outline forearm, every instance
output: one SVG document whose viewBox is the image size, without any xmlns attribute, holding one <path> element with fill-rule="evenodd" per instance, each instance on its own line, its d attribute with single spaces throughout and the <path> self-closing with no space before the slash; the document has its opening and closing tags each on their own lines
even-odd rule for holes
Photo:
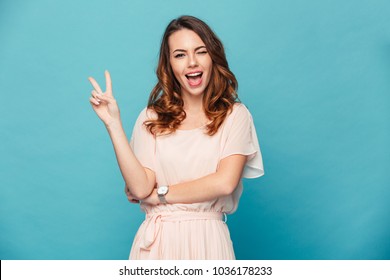
<svg viewBox="0 0 390 280">
<path fill-rule="evenodd" d="M 233 193 L 239 183 L 247 157 L 243 155 L 232 155 L 222 160 L 218 169 L 216 172 L 194 180 L 172 185 L 169 186 L 169 191 L 166 196 L 166 199 L 169 204 L 182 203 L 195 203 L 209 201 L 221 197 L 229 195 Z"/>
<path fill-rule="evenodd" d="M 148 173 L 135 156 L 131 148 L 121 123 L 117 122 L 106 127 L 111 139 L 114 149 L 119 167 L 127 187 L 133 197 L 138 199 L 142 199 L 148 196 L 153 190 L 155 182 L 155 179 L 151 176 L 150 171 L 148 175 Z"/>
<path fill-rule="evenodd" d="M 196 203 L 200 202 L 209 201 L 220 197 L 229 195 L 234 191 L 235 187 L 224 179 L 218 172 L 214 173 L 198 179 L 169 186 L 169 191 L 165 198 L 169 204 L 182 203 Z"/>
</svg>

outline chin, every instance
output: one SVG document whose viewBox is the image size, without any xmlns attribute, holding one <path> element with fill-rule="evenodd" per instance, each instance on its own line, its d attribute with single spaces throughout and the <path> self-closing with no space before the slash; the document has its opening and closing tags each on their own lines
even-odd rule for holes
<svg viewBox="0 0 390 280">
<path fill-rule="evenodd" d="M 184 87 L 182 84 L 182 92 L 183 92 L 191 96 L 199 96 L 203 95 L 207 87 L 208 86 L 202 85 L 199 86 L 194 88 L 189 87 L 185 82 Z"/>
<path fill-rule="evenodd" d="M 205 90 L 205 88 L 201 87 L 203 88 L 193 89 L 187 89 L 186 87 L 185 92 L 191 96 L 200 96 L 204 94 Z"/>
</svg>

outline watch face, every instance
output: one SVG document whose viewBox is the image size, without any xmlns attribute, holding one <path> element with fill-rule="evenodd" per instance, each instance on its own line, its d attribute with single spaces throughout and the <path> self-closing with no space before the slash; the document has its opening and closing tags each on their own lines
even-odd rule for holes
<svg viewBox="0 0 390 280">
<path fill-rule="evenodd" d="M 160 186 L 159 188 L 158 186 L 157 193 L 157 194 L 161 195 L 165 195 L 168 191 L 168 186 Z"/>
</svg>

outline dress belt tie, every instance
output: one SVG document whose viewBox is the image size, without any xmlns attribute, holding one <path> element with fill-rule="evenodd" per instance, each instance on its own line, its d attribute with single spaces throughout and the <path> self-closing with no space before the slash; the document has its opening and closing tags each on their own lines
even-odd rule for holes
<svg viewBox="0 0 390 280">
<path fill-rule="evenodd" d="M 146 217 L 144 223 L 143 241 L 140 247 L 144 250 L 150 251 L 150 258 L 154 259 L 158 257 L 158 251 L 159 246 L 160 238 L 158 238 L 161 228 L 161 223 L 166 222 L 188 221 L 197 220 L 220 220 L 226 223 L 227 218 L 226 213 L 218 212 L 201 212 L 179 211 L 174 211 L 172 212 L 164 212 L 150 213 L 146 214 Z"/>
</svg>

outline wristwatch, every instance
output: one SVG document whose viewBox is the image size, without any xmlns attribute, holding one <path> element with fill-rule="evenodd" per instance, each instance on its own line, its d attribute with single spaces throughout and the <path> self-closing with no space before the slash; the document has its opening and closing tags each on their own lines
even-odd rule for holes
<svg viewBox="0 0 390 280">
<path fill-rule="evenodd" d="M 162 204 L 167 204 L 167 202 L 165 196 L 168 192 L 169 190 L 169 186 L 167 185 L 162 185 L 157 188 L 157 192 L 158 196 L 159 199 Z"/>
</svg>

